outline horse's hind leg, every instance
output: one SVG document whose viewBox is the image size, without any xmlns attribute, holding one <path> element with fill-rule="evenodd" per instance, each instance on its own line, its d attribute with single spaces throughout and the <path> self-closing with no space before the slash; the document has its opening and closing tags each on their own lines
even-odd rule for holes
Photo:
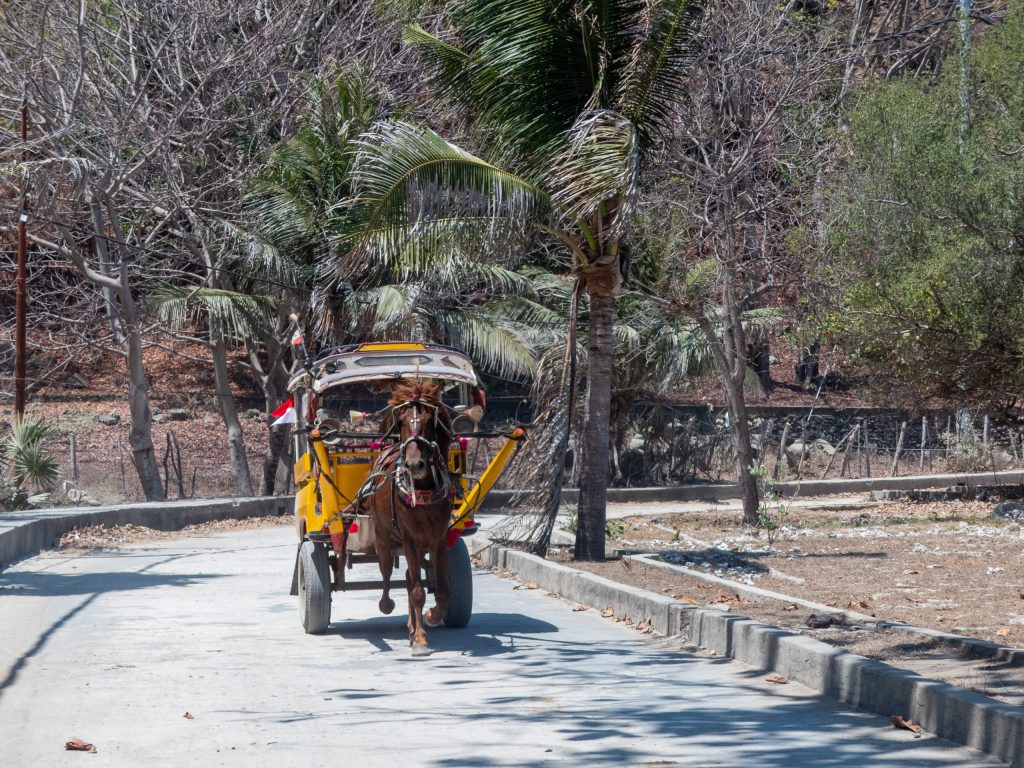
<svg viewBox="0 0 1024 768">
<path fill-rule="evenodd" d="M 450 589 L 448 569 L 448 553 L 446 541 L 442 539 L 440 543 L 432 550 L 430 556 L 432 561 L 436 581 L 435 590 L 435 605 L 425 614 L 425 621 L 428 627 L 438 627 L 443 621 L 447 612 L 450 594 Z"/>
</svg>

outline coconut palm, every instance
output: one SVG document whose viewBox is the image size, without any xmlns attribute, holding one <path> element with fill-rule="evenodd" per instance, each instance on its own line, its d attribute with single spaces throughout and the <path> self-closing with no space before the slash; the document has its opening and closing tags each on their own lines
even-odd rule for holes
<svg viewBox="0 0 1024 768">
<path fill-rule="evenodd" d="M 352 216 L 352 171 L 360 148 L 359 139 L 369 128 L 381 105 L 366 77 L 351 71 L 339 75 L 331 85 L 315 80 L 309 82 L 305 115 L 295 136 L 277 145 L 249 193 L 253 225 L 245 237 L 246 267 L 273 276 L 283 284 L 290 309 L 299 313 L 322 342 L 334 344 L 371 337 L 383 340 L 406 338 L 447 343 L 465 348 L 488 372 L 521 380 L 528 378 L 535 363 L 534 349 L 541 343 L 530 320 L 548 312 L 536 302 L 530 279 L 498 264 L 490 264 L 464 257 L 464 249 L 452 249 L 441 258 L 419 263 L 399 264 L 347 261 L 343 258 L 367 235 L 352 227 L 360 218 Z"/>
<path fill-rule="evenodd" d="M 377 127 L 364 142 L 355 167 L 355 199 L 349 210 L 339 269 L 373 262 L 409 270 L 454 252 L 483 252 L 499 259 L 513 259 L 523 244 L 512 236 L 526 234 L 550 238 L 563 249 L 575 279 L 581 283 L 589 300 L 587 417 L 581 438 L 583 453 L 576 558 L 603 559 L 616 295 L 629 262 L 628 233 L 643 172 L 661 133 L 669 128 L 685 78 L 700 5 L 690 0 L 607 1 L 495 0 L 457 0 L 446 7 L 443 29 L 434 34 L 414 23 L 405 34 L 429 63 L 438 104 L 458 104 L 466 111 L 477 145 L 488 151 L 471 153 L 428 128 L 400 121 Z"/>
</svg>

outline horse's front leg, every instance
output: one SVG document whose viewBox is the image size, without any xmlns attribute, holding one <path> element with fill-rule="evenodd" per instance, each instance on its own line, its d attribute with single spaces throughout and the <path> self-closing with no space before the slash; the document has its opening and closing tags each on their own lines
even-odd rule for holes
<svg viewBox="0 0 1024 768">
<path fill-rule="evenodd" d="M 410 642 L 413 656 L 429 655 L 430 651 L 425 634 L 423 611 L 426 600 L 426 591 L 422 578 L 422 554 L 408 536 L 405 541 L 404 550 L 408 567 L 407 574 L 408 581 L 407 586 L 408 593 Z"/>
<path fill-rule="evenodd" d="M 447 612 L 450 595 L 450 587 L 448 569 L 448 549 L 445 535 L 430 553 L 436 581 L 435 590 L 435 605 L 425 614 L 425 621 L 428 627 L 438 627 L 443 621 Z"/>
</svg>

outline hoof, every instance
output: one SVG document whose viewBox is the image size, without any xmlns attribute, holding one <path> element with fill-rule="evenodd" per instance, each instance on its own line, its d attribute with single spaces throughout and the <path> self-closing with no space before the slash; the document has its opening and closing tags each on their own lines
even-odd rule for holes
<svg viewBox="0 0 1024 768">
<path fill-rule="evenodd" d="M 436 608 L 432 608 L 424 614 L 424 620 L 427 626 L 431 628 L 439 627 L 443 622 L 443 615 L 437 615 L 441 613 Z"/>
<path fill-rule="evenodd" d="M 417 645 L 413 644 L 411 648 L 411 655 L 414 657 L 425 657 L 431 655 L 432 651 L 427 645 Z"/>
<path fill-rule="evenodd" d="M 395 601 L 389 598 L 382 598 L 379 602 L 379 608 L 381 613 L 386 615 L 390 615 L 393 611 L 395 607 Z"/>
</svg>

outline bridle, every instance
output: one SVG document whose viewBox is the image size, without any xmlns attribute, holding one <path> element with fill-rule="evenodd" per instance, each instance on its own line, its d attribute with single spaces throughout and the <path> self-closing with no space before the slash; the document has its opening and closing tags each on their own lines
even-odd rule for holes
<svg viewBox="0 0 1024 768">
<path fill-rule="evenodd" d="M 454 488 L 448 468 L 448 462 L 436 440 L 429 440 L 420 434 L 421 423 L 420 408 L 433 410 L 434 431 L 448 429 L 438 417 L 438 409 L 445 406 L 440 403 L 433 403 L 417 397 L 392 406 L 394 429 L 400 429 L 399 413 L 408 408 L 412 409 L 409 425 L 411 432 L 410 436 L 399 443 L 393 479 L 403 501 L 407 506 L 415 507 L 418 502 L 430 503 L 454 497 Z M 433 486 L 432 498 L 428 501 L 421 499 L 415 485 L 415 480 L 406 462 L 406 451 L 410 444 L 416 444 L 429 467 Z"/>
</svg>

